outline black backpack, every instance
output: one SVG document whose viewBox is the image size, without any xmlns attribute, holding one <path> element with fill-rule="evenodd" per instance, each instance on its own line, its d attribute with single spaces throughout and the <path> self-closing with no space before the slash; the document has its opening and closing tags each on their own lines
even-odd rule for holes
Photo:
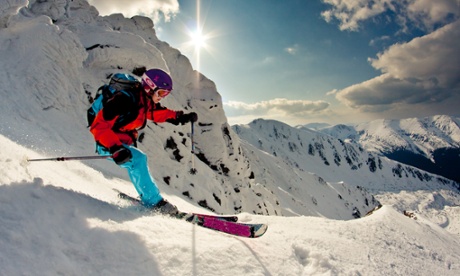
<svg viewBox="0 0 460 276">
<path fill-rule="evenodd" d="M 133 76 L 128 74 L 116 73 L 112 77 L 109 84 L 101 86 L 98 90 L 93 100 L 92 96 L 89 100 L 92 105 L 87 111 L 87 117 L 88 127 L 91 126 L 95 118 L 98 113 L 103 107 L 106 102 L 117 92 L 121 92 L 127 95 L 136 103 L 139 99 L 139 95 L 138 95 L 141 85 L 141 83 Z"/>
</svg>

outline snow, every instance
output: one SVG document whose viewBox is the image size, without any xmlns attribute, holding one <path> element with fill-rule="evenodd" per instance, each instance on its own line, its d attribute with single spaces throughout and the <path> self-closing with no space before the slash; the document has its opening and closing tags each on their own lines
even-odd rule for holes
<svg viewBox="0 0 460 276">
<path fill-rule="evenodd" d="M 460 268 L 458 261 L 460 257 L 460 246 L 458 238 L 418 214 L 416 220 L 409 218 L 387 205 L 364 218 L 348 221 L 306 216 L 292 217 L 260 216 L 243 213 L 237 216 L 244 222 L 261 222 L 269 224 L 269 230 L 263 237 L 256 239 L 239 238 L 201 228 L 182 221 L 160 216 L 151 216 L 119 200 L 112 188 L 128 189 L 131 184 L 126 181 L 107 178 L 97 171 L 79 162 L 50 163 L 25 161 L 26 157 L 38 155 L 0 135 L 0 142 L 5 147 L 1 156 L 0 217 L 0 275 L 84 275 L 93 274 L 116 275 L 216 275 L 277 275 L 428 275 L 435 272 L 445 275 L 458 275 Z M 200 210 L 176 195 L 168 197 L 182 209 Z"/>
<path fill-rule="evenodd" d="M 441 148 L 460 148 L 460 118 L 444 115 L 437 115 L 432 117 L 420 118 L 410 118 L 398 120 L 376 120 L 347 127 L 340 125 L 322 128 L 321 131 L 335 137 L 343 140 L 350 139 L 360 143 L 366 150 L 377 152 L 383 152 L 398 149 L 405 149 L 413 152 L 417 154 L 421 154 L 431 159 L 434 151 Z"/>
<path fill-rule="evenodd" d="M 0 72 L 0 142 L 2 149 L 0 156 L 0 275 L 433 275 L 460 275 L 460 203 L 458 189 L 447 180 L 380 157 L 316 131 L 292 128 L 280 122 L 259 120 L 248 125 L 229 127 L 215 83 L 192 69 L 187 58 L 156 37 L 151 20 L 143 17 L 125 18 L 120 15 L 102 16 L 84 0 L 30 1 L 28 10 L 26 1 L 0 0 L 0 58 L 3 68 Z M 145 140 L 139 147 L 148 154 L 150 168 L 164 196 L 182 210 L 207 213 L 237 214 L 241 222 L 267 223 L 269 227 L 265 235 L 256 239 L 239 238 L 159 215 L 151 215 L 119 199 L 114 188 L 135 196 L 134 189 L 123 170 L 108 161 L 27 162 L 27 158 L 81 155 L 92 155 L 94 144 L 86 125 L 87 93 L 93 93 L 115 71 L 129 72 L 137 66 L 159 67 L 170 71 L 175 81 L 175 91 L 163 102 L 167 107 L 198 112 L 200 121 L 196 128 L 196 150 L 201 158 L 195 157 L 196 175 L 188 173 L 192 164 L 190 126 L 150 125 L 145 129 Z M 364 215 L 380 203 L 384 206 L 368 216 Z M 406 210 L 415 214 L 413 219 L 402 214 Z M 362 217 L 354 220 L 353 214 L 357 209 Z M 309 143 L 315 146 L 309 154 Z M 207 208 L 199 206 L 205 200 Z"/>
</svg>

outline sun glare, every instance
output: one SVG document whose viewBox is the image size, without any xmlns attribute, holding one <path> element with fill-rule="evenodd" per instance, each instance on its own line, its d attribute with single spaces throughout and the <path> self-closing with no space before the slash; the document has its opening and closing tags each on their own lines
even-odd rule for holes
<svg viewBox="0 0 460 276">
<path fill-rule="evenodd" d="M 211 54 L 212 50 L 212 47 L 208 41 L 214 38 L 219 35 L 214 31 L 208 32 L 203 30 L 207 29 L 203 26 L 205 26 L 206 18 L 202 18 L 201 13 L 201 4 L 200 0 L 196 0 L 196 21 L 193 27 L 189 26 L 185 27 L 185 33 L 188 39 L 183 45 L 183 49 L 186 51 L 193 49 L 193 56 L 195 61 L 196 69 L 200 71 L 201 54 L 204 49 L 207 53 Z"/>
<path fill-rule="evenodd" d="M 206 46 L 206 42 L 207 38 L 206 35 L 204 35 L 200 29 L 197 29 L 197 30 L 191 33 L 190 36 L 191 42 L 195 47 L 196 50 L 200 50 L 202 48 Z"/>
</svg>

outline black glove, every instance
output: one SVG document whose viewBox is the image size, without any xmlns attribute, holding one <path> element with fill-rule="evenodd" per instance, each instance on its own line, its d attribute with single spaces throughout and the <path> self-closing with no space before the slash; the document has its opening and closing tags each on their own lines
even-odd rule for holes
<svg viewBox="0 0 460 276">
<path fill-rule="evenodd" d="M 178 110 L 176 119 L 178 123 L 182 124 L 182 125 L 189 122 L 195 122 L 198 120 L 198 116 L 197 113 L 193 112 L 185 114 L 181 111 L 179 111 Z"/>
<path fill-rule="evenodd" d="M 112 158 L 117 165 L 121 165 L 131 160 L 132 156 L 132 155 L 131 151 L 127 148 L 123 146 L 118 146 L 118 145 L 110 148 L 110 153 L 112 154 Z"/>
</svg>

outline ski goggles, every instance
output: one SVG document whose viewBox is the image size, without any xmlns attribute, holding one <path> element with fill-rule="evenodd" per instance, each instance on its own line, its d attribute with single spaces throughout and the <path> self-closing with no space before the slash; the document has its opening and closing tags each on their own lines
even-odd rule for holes
<svg viewBox="0 0 460 276">
<path fill-rule="evenodd" d="M 153 95 L 156 94 L 159 98 L 163 98 L 170 94 L 171 91 L 164 89 L 156 89 L 158 90 L 154 91 Z"/>
<path fill-rule="evenodd" d="M 157 94 L 158 97 L 163 98 L 170 94 L 171 92 L 170 90 L 157 88 L 153 89 L 147 86 L 144 86 L 144 89 L 149 96 L 151 97 L 155 94 Z"/>
</svg>

